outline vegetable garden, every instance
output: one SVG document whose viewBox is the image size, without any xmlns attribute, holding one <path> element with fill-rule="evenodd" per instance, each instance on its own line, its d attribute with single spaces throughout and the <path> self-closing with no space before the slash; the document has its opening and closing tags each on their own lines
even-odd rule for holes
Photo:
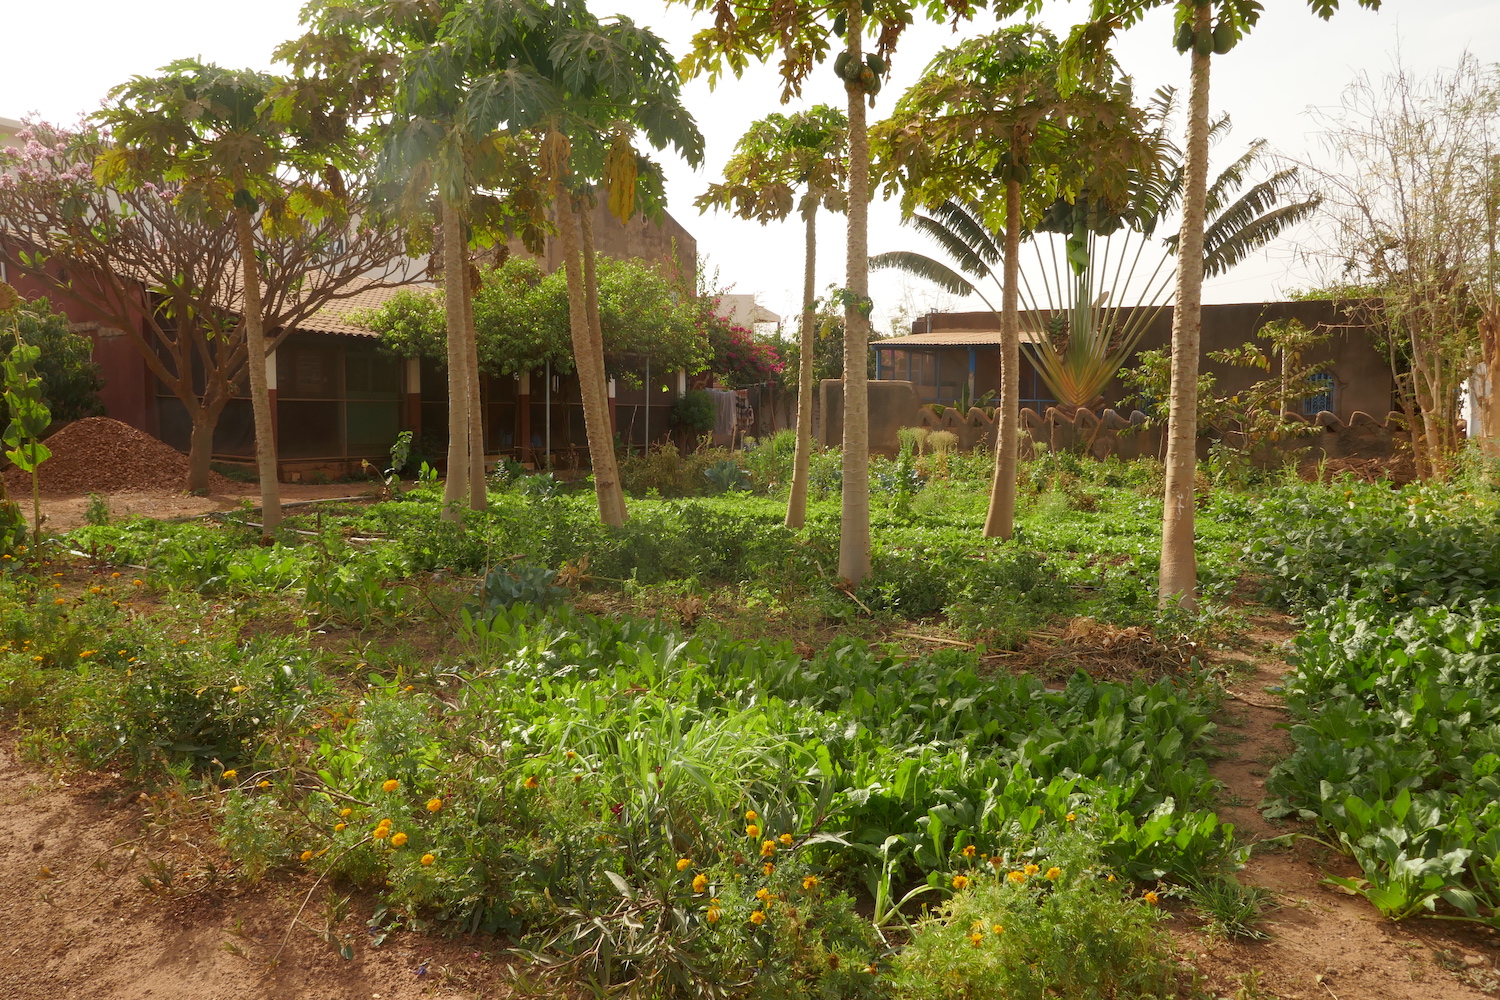
<svg viewBox="0 0 1500 1000">
<path fill-rule="evenodd" d="M 509 947 L 516 974 L 535 984 L 665 996 L 1192 996 L 1197 988 L 1159 923 L 1170 909 L 1233 933 L 1257 934 L 1258 897 L 1233 877 L 1254 846 L 1216 813 L 1221 788 L 1210 772 L 1227 667 L 1207 652 L 1234 640 L 1236 591 L 1257 582 L 1306 619 L 1285 684 L 1295 750 L 1268 778 L 1269 812 L 1352 856 L 1364 874 L 1338 880 L 1393 919 L 1430 917 L 1497 926 L 1500 874 L 1494 667 L 1495 497 L 1479 487 L 1302 484 L 1293 477 L 1207 483 L 1200 517 L 1206 602 L 1198 613 L 1158 610 L 1153 598 L 1161 468 L 1048 455 L 1024 465 L 1015 540 L 981 538 L 991 458 L 951 454 L 873 463 L 875 547 L 869 579 L 844 590 L 829 571 L 837 551 L 837 455 L 815 455 L 807 527 L 788 532 L 776 497 L 791 451 L 782 438 L 746 452 L 735 489 L 674 452 L 621 463 L 636 491 L 625 527 L 600 526 L 589 490 L 544 477 L 495 474 L 486 511 L 461 529 L 442 519 L 439 486 L 420 481 L 381 500 L 293 508 L 274 545 L 262 545 L 253 512 L 185 522 L 101 522 L 5 555 L 0 588 L 0 702 L 31 759 L 64 770 L 119 771 L 145 790 L 171 789 L 211 818 L 238 879 L 286 879 L 376 898 L 376 928 L 475 933 Z M 1025 645 L 1059 623 L 1087 617 L 1102 628 L 1141 629 L 1199 656 L 1123 672 L 1026 671 Z M 354 937 L 331 935 L 333 947 L 352 955 Z"/>
</svg>

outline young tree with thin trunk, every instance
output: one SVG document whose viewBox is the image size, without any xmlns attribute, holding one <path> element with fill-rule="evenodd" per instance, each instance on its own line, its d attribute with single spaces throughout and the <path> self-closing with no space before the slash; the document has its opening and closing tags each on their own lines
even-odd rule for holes
<svg viewBox="0 0 1500 1000">
<path fill-rule="evenodd" d="M 1174 9 L 1175 48 L 1190 57 L 1190 90 L 1177 281 L 1173 319 L 1171 393 L 1167 448 L 1159 599 L 1163 606 L 1196 607 L 1196 560 L 1194 548 L 1194 479 L 1196 471 L 1197 377 L 1199 372 L 1204 231 L 1208 162 L 1210 57 L 1227 54 L 1258 21 L 1264 5 L 1258 0 L 1094 0 L 1091 20 L 1072 29 L 1063 58 L 1064 81 L 1087 81 L 1108 66 L 1107 46 L 1115 33 L 1140 21 L 1148 11 L 1167 5 Z M 1339 8 L 1339 0 L 1307 0 L 1309 8 L 1325 20 Z M 1382 0 L 1357 0 L 1359 6 L 1377 10 Z M 1040 6 L 1035 0 L 1011 8 Z"/>
<path fill-rule="evenodd" d="M 214 430 L 249 362 L 244 304 L 241 236 L 235 212 L 201 210 L 202 192 L 177 179 L 136 177 L 128 184 L 105 180 L 119 165 L 109 161 L 119 148 L 92 128 L 70 133 L 44 124 L 30 124 L 24 149 L 0 151 L 0 164 L 11 171 L 0 179 L 1 248 L 21 271 L 49 286 L 58 297 L 102 315 L 137 347 L 149 372 L 180 401 L 191 423 L 187 490 L 207 492 Z M 411 278 L 391 265 L 402 255 L 403 235 L 376 222 L 369 210 L 369 189 L 363 177 L 347 178 L 347 212 L 295 216 L 284 225 L 253 228 L 261 292 L 260 323 L 269 353 L 302 322 L 326 306 L 364 290 L 406 284 Z M 298 197 L 322 200 L 326 192 L 303 186 Z"/>
<path fill-rule="evenodd" d="M 936 57 L 925 75 L 899 101 L 892 117 L 875 129 L 879 163 L 890 191 L 900 186 L 908 213 L 918 205 L 941 206 L 958 197 L 989 212 L 984 228 L 963 212 L 944 216 L 956 226 L 968 222 L 991 247 L 985 228 L 1002 231 L 1001 389 L 997 410 L 996 462 L 984 535 L 1008 540 L 1013 530 L 1019 433 L 1019 247 L 1023 234 L 1056 199 L 1073 197 L 1085 179 L 1095 180 L 1098 199 L 1123 199 L 1132 175 L 1154 172 L 1153 150 L 1142 132 L 1143 114 L 1132 105 L 1128 81 L 1100 78 L 1092 86 L 1061 94 L 1058 85 L 1059 46 L 1050 31 L 1024 24 L 964 42 Z M 964 279 L 948 271 L 949 287 L 970 287 Z M 931 275 L 944 276 L 935 263 L 923 258 Z"/>
<path fill-rule="evenodd" d="M 764 223 L 787 218 L 796 206 L 804 221 L 805 261 L 801 318 L 795 454 L 785 522 L 787 528 L 798 529 L 804 525 L 811 451 L 816 312 L 815 276 L 817 211 L 821 208 L 843 211 L 847 178 L 847 116 L 826 105 L 818 105 L 787 117 L 776 113 L 754 123 L 737 144 L 735 155 L 725 164 L 725 182 L 713 184 L 695 203 L 702 211 L 710 207 L 730 209 L 739 217 Z"/>
<path fill-rule="evenodd" d="M 860 0 L 820 0 L 798 4 L 765 4 L 748 0 L 678 0 L 698 11 L 714 13 L 715 23 L 694 36 L 692 53 L 683 61 L 686 73 L 707 74 L 712 84 L 727 70 L 739 76 L 752 58 L 760 62 L 779 55 L 783 104 L 800 94 L 805 79 L 838 47 L 832 68 L 844 83 L 848 97 L 849 145 L 848 222 L 845 287 L 837 294 L 844 308 L 845 339 L 842 494 L 838 575 L 852 585 L 862 582 L 870 567 L 868 419 L 868 361 L 871 303 L 868 293 L 868 254 L 869 148 L 866 107 L 872 104 L 888 71 L 888 60 L 906 26 L 919 14 L 938 20 L 971 18 L 975 5 L 965 0 L 941 0 L 923 5 L 911 0 L 876 0 L 868 5 Z M 867 54 L 863 49 L 867 32 L 875 37 L 875 51 Z"/>
</svg>

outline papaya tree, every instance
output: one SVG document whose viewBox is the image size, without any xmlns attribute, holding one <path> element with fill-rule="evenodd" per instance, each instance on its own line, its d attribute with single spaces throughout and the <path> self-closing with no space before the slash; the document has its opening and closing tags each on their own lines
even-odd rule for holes
<svg viewBox="0 0 1500 1000">
<path fill-rule="evenodd" d="M 820 208 L 843 211 L 847 178 L 847 117 L 835 108 L 820 104 L 789 116 L 774 113 L 754 123 L 737 144 L 734 156 L 725 164 L 725 181 L 713 184 L 696 202 L 701 211 L 710 207 L 730 209 L 737 216 L 765 223 L 786 218 L 796 208 L 804 218 L 805 254 L 803 297 L 799 332 L 800 342 L 794 463 L 785 521 L 787 528 L 800 529 L 805 521 L 812 433 L 813 375 L 817 297 L 815 292 L 816 218 Z"/>
<path fill-rule="evenodd" d="M 868 203 L 871 195 L 867 105 L 872 106 L 888 73 L 888 63 L 905 28 L 919 15 L 942 21 L 968 20 L 977 6 L 969 0 L 812 0 L 806 3 L 762 3 L 757 0 L 677 0 L 697 11 L 713 14 L 714 24 L 697 32 L 683 68 L 689 75 L 706 74 L 711 85 L 727 71 L 739 76 L 751 62 L 778 58 L 783 104 L 798 96 L 810 74 L 833 55 L 831 69 L 843 83 L 847 96 L 849 167 L 845 286 L 838 293 L 845 317 L 841 515 L 838 575 L 851 584 L 862 582 L 870 567 L 868 419 L 868 356 L 872 302 L 868 294 Z M 866 36 L 872 36 L 874 52 L 865 51 Z"/>
<path fill-rule="evenodd" d="M 1091 0 L 1089 20 L 1072 28 L 1064 53 L 1064 84 L 1087 81 L 1108 66 L 1108 44 L 1116 33 L 1140 22 L 1150 11 L 1164 6 L 1172 8 L 1175 49 L 1190 58 L 1190 83 L 1176 290 L 1172 334 L 1171 412 L 1168 425 L 1159 601 L 1165 606 L 1177 603 L 1189 608 L 1196 606 L 1196 564 L 1194 531 L 1197 417 L 1196 394 L 1201 356 L 1201 313 L 1210 120 L 1209 93 L 1211 58 L 1228 54 L 1258 22 L 1264 7 L 1261 0 Z M 1310 10 L 1325 21 L 1339 9 L 1341 0 L 1306 0 Z M 1360 7 L 1378 10 L 1382 0 L 1356 0 Z M 1040 0 L 1011 4 L 1012 9 L 1040 7 Z"/>
<path fill-rule="evenodd" d="M 964 42 L 939 54 L 919 81 L 900 99 L 891 118 L 873 130 L 877 159 L 890 187 L 900 186 L 907 211 L 918 205 L 940 207 L 958 197 L 1004 220 L 987 219 L 989 229 L 1003 229 L 1001 331 L 1002 386 L 998 403 L 996 461 L 985 535 L 1007 539 L 1012 536 L 1019 437 L 1019 247 L 1023 233 L 1056 199 L 1069 197 L 1090 176 L 1122 192 L 1132 171 L 1153 170 L 1152 150 L 1142 137 L 1142 113 L 1132 104 L 1129 81 L 1096 75 L 1091 86 L 1060 92 L 1058 77 L 1060 46 L 1050 31 L 1024 24 Z M 944 217 L 954 226 L 980 227 L 979 221 L 969 214 L 951 211 Z M 983 274 L 983 254 L 994 246 L 982 242 L 978 272 Z M 949 272 L 949 288 L 968 284 Z"/>
</svg>

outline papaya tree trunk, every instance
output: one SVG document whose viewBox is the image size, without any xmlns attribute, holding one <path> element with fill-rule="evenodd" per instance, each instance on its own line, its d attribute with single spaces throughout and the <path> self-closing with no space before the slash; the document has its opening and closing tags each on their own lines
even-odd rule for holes
<svg viewBox="0 0 1500 1000">
<path fill-rule="evenodd" d="M 443 237 L 443 268 L 446 321 L 449 440 L 442 519 L 462 524 L 462 508 L 466 492 L 468 467 L 469 394 L 466 371 L 464 285 L 465 264 L 463 223 L 457 208 L 444 201 L 441 207 L 441 221 Z"/>
<path fill-rule="evenodd" d="M 989 507 L 984 529 L 985 536 L 1009 540 L 1013 533 L 1018 456 L 1019 390 L 1019 316 L 1018 297 L 1020 225 L 1020 183 L 1012 178 L 1006 186 L 1006 212 L 1001 321 L 1001 389 L 997 414 L 998 422 L 995 466 Z"/>
<path fill-rule="evenodd" d="M 810 463 L 815 336 L 815 268 L 817 203 L 809 194 L 804 208 L 805 228 L 805 253 L 803 298 L 801 315 L 795 448 L 792 479 L 785 522 L 787 529 L 801 529 L 805 521 Z"/>
<path fill-rule="evenodd" d="M 1194 487 L 1198 415 L 1197 384 L 1199 375 L 1206 177 L 1208 164 L 1210 56 L 1199 54 L 1195 46 L 1191 51 L 1191 73 L 1187 143 L 1173 328 L 1159 599 L 1164 607 L 1178 602 L 1188 609 L 1196 606 L 1195 508 Z M 1211 6 L 1193 6 L 1195 31 L 1200 35 L 1211 30 Z"/>
<path fill-rule="evenodd" d="M 853 586 L 862 582 L 870 567 L 868 381 L 869 300 L 868 295 L 868 248 L 869 148 L 866 115 L 866 92 L 856 81 L 845 85 L 848 99 L 849 184 L 846 277 L 844 358 L 841 517 L 838 575 Z M 852 0 L 848 7 L 847 36 L 851 60 L 856 63 L 864 61 L 861 49 L 863 14 L 860 0 Z"/>
<path fill-rule="evenodd" d="M 581 209 L 578 213 L 581 234 L 586 313 L 589 331 L 591 354 L 598 362 L 598 405 L 605 416 L 605 426 L 610 429 L 608 454 L 609 472 L 607 479 L 611 503 L 615 509 L 618 523 L 624 523 L 628 516 L 615 458 L 613 432 L 609 419 L 607 376 L 604 364 L 604 352 L 597 280 L 597 261 L 593 237 L 591 211 Z M 599 482 L 599 468 L 595 465 L 595 480 Z"/>
<path fill-rule="evenodd" d="M 247 369 L 253 419 L 257 466 L 262 506 L 262 536 L 268 538 L 280 524 L 282 517 L 279 490 L 275 433 L 270 407 L 266 368 L 267 355 L 262 320 L 262 300 L 251 213 L 246 207 L 235 208 L 236 228 L 243 275 L 243 321 L 246 333 Z"/>
<path fill-rule="evenodd" d="M 463 262 L 464 347 L 469 419 L 468 426 L 469 461 L 468 472 L 469 508 L 474 511 L 487 510 L 487 486 L 484 467 L 485 445 L 476 332 L 473 315 L 473 298 L 477 290 L 465 251 Z"/>
<path fill-rule="evenodd" d="M 601 520 L 612 527 L 624 524 L 623 510 L 615 501 L 613 442 L 609 424 L 602 355 L 595 354 L 587 310 L 585 284 L 581 266 L 577 220 L 566 206 L 559 204 L 556 210 L 556 222 L 562 246 L 568 294 L 570 329 L 584 412 L 587 439 Z"/>
</svg>

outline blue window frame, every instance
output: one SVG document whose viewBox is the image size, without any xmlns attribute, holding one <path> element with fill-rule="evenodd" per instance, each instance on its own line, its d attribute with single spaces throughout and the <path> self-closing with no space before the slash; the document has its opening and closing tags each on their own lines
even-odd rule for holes
<svg viewBox="0 0 1500 1000">
<path fill-rule="evenodd" d="M 1311 377 L 1311 381 L 1321 388 L 1316 395 L 1309 396 L 1304 399 L 1302 405 L 1302 411 L 1304 415 L 1313 416 L 1323 411 L 1334 412 L 1334 405 L 1335 383 L 1333 377 L 1327 374 L 1316 374 Z"/>
</svg>

